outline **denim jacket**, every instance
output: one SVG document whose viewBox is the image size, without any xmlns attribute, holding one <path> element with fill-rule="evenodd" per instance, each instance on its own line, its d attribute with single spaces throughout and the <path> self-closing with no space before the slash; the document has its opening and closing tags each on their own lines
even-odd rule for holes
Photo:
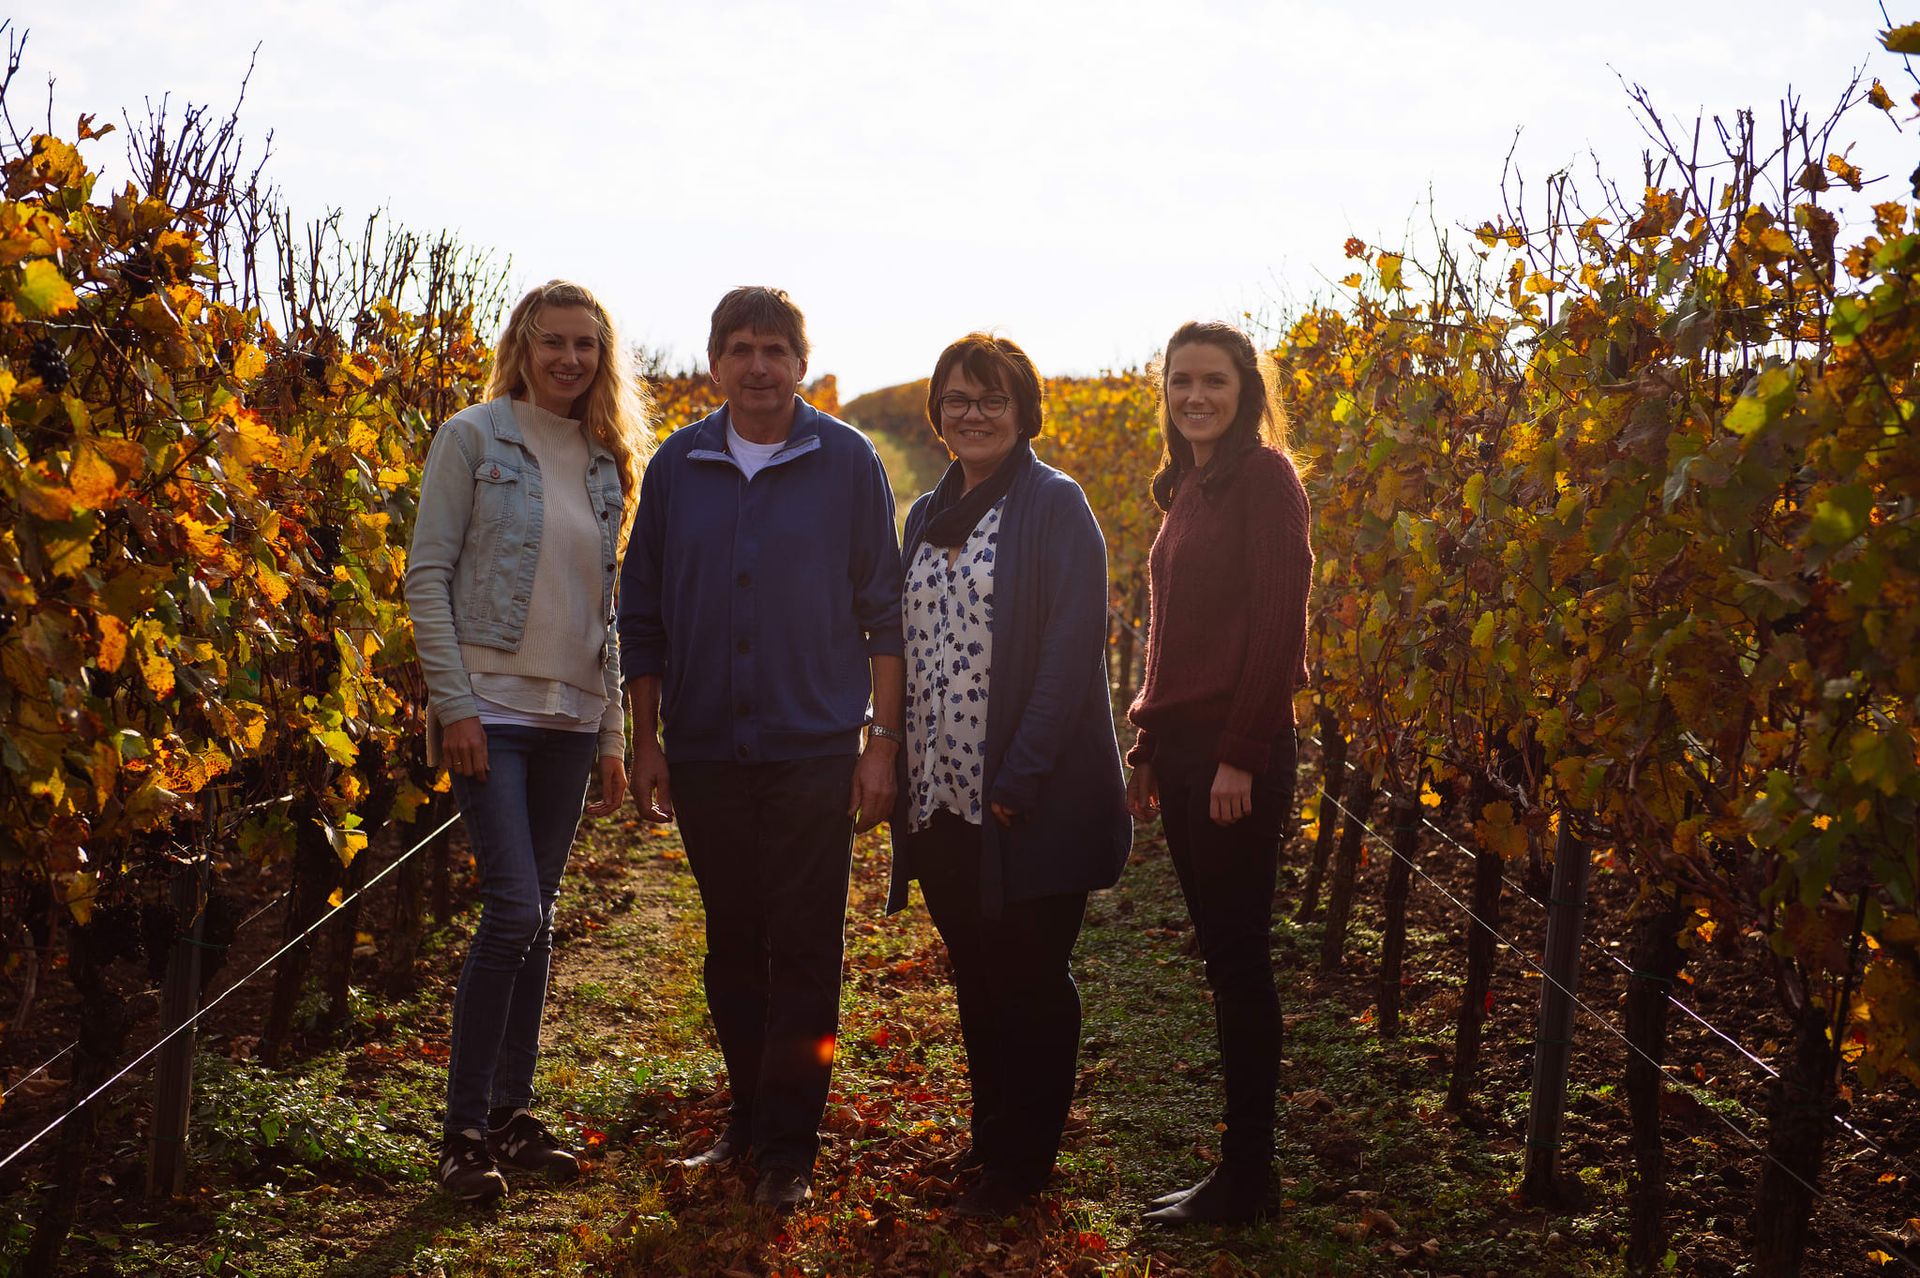
<svg viewBox="0 0 1920 1278">
<path fill-rule="evenodd" d="M 458 648 L 462 643 L 516 652 L 523 639 L 545 520 L 541 472 L 523 437 L 508 397 L 503 396 L 462 410 L 437 429 L 428 451 L 405 578 L 405 594 L 413 625 L 415 648 L 430 694 L 429 755 L 437 756 L 438 727 L 478 715 L 469 678 Z M 606 696 L 617 702 L 621 695 L 619 654 L 614 609 L 622 499 L 617 459 L 605 445 L 589 437 L 588 496 L 600 523 L 604 565 L 601 605 L 609 624 L 601 658 Z"/>
</svg>

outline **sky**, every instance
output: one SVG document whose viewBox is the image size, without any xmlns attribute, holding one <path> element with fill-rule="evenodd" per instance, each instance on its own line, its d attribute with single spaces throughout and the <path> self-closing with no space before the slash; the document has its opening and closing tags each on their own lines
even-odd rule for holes
<svg viewBox="0 0 1920 1278">
<path fill-rule="evenodd" d="M 156 98 L 229 105 L 254 60 L 241 125 L 256 145 L 273 133 L 268 176 L 304 216 L 340 207 L 352 221 L 381 206 L 415 230 L 455 229 L 468 243 L 511 256 L 514 293 L 552 276 L 582 281 L 609 305 L 626 336 L 689 366 L 702 357 L 711 307 L 736 283 L 783 286 L 807 314 L 814 375 L 836 373 L 843 397 L 925 375 L 945 343 L 976 327 L 1012 336 L 1051 374 L 1139 365 L 1187 318 L 1277 317 L 1346 274 L 1345 238 L 1397 247 L 1414 227 L 1475 225 L 1498 212 L 1506 156 L 1534 182 L 1560 167 L 1601 168 L 1635 191 L 1646 145 L 1622 82 L 1642 84 L 1669 119 L 1755 108 L 1768 120 L 1790 86 L 1822 117 L 1860 67 L 1904 102 L 1917 86 L 1875 39 L 1885 22 L 1874 0 L 1625 0 L 1497 5 L 1224 0 L 970 3 L 591 0 L 525 6 L 484 0 L 28 0 L 26 59 L 12 104 L 39 103 L 52 77 L 54 123 L 68 134 L 81 111 L 112 121 Z M 1861 114 L 1854 160 L 1889 178 L 1877 199 L 1903 196 L 1920 137 Z M 126 176 L 118 132 L 84 151 L 117 180 Z"/>
</svg>

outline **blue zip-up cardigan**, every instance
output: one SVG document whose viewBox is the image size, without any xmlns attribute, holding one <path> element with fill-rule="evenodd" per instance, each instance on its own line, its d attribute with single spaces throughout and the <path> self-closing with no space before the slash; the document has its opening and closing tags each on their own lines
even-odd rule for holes
<svg viewBox="0 0 1920 1278">
<path fill-rule="evenodd" d="M 1005 902 L 1112 887 L 1130 855 L 1132 834 L 1110 700 L 1105 657 L 1108 587 L 1104 538 L 1080 488 L 1069 476 L 1035 459 L 1012 484 L 1003 507 L 994 567 L 992 641 L 982 795 L 1020 814 L 1010 829 L 988 815 L 982 822 L 982 909 L 997 918 Z M 910 840 L 904 840 L 911 802 L 905 748 L 899 752 L 898 797 L 892 823 L 894 854 L 888 912 L 904 907 L 916 869 Z M 902 562 L 910 567 L 923 540 L 931 493 L 918 499 L 908 516 Z"/>
<path fill-rule="evenodd" d="M 670 761 L 760 763 L 856 753 L 870 698 L 869 657 L 903 653 L 900 607 L 902 581 L 891 488 L 874 447 L 862 433 L 796 398 L 794 422 L 785 444 L 749 482 L 727 449 L 727 408 L 669 435 L 645 468 L 636 518 L 621 571 L 618 616 L 623 681 L 658 674 L 665 751 Z"/>
</svg>

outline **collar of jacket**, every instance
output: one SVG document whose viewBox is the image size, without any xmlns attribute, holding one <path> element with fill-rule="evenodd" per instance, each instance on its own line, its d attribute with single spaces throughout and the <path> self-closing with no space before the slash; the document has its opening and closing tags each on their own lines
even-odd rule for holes
<svg viewBox="0 0 1920 1278">
<path fill-rule="evenodd" d="M 770 468 L 821 448 L 818 423 L 822 413 L 796 394 L 793 422 L 786 440 L 766 465 Z M 730 406 L 724 406 L 687 429 L 694 431 L 694 442 L 687 455 L 690 460 L 714 462 L 737 465 L 726 445 L 730 416 Z"/>
<path fill-rule="evenodd" d="M 526 450 L 527 446 L 513 409 L 512 397 L 507 393 L 488 401 L 488 421 L 494 438 Z M 591 459 L 611 461 L 615 460 L 612 450 L 590 434 L 586 434 Z"/>
</svg>

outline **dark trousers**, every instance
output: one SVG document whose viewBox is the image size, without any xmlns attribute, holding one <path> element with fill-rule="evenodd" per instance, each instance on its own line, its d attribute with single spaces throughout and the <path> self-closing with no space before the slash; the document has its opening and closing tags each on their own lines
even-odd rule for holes
<svg viewBox="0 0 1920 1278">
<path fill-rule="evenodd" d="M 906 836 L 920 843 L 914 852 L 924 899 L 949 952 L 972 1090 L 971 1138 L 987 1169 L 1022 1185 L 1037 1188 L 1052 1171 L 1076 1081 L 1081 1005 L 1068 962 L 1084 918 L 1087 893 L 1068 893 L 1005 903 L 999 918 L 986 918 L 981 905 L 981 829 L 943 810 L 926 830 Z"/>
<path fill-rule="evenodd" d="M 1210 794 L 1218 764 L 1214 756 L 1217 732 L 1168 735 L 1156 749 L 1153 764 L 1169 851 L 1196 931 L 1214 1006 L 1226 1093 L 1223 1162 L 1265 1165 L 1273 1157 L 1276 1089 L 1282 1042 L 1282 1022 L 1269 947 L 1279 841 L 1294 798 L 1295 738 L 1290 729 L 1275 741 L 1269 769 L 1254 778 L 1251 813 L 1232 825 L 1216 825 L 1209 816 Z"/>
<path fill-rule="evenodd" d="M 485 781 L 452 773 L 452 784 L 478 870 L 483 909 L 459 980 L 453 1006 L 445 1124 L 448 1133 L 483 1128 L 490 1108 L 531 1106 L 544 1001 L 549 981 L 553 917 L 562 875 L 582 810 L 597 743 L 597 735 L 512 725 L 486 726 L 489 768 Z"/>
<path fill-rule="evenodd" d="M 851 818 L 847 815 L 855 757 L 840 756 L 758 764 L 702 763 L 669 764 L 675 812 L 706 911 L 705 991 L 733 1091 L 729 1134 L 752 1145 L 756 1164 L 810 1170 L 819 1147 L 818 1127 L 828 1092 L 836 1036 L 851 850 Z"/>
</svg>

